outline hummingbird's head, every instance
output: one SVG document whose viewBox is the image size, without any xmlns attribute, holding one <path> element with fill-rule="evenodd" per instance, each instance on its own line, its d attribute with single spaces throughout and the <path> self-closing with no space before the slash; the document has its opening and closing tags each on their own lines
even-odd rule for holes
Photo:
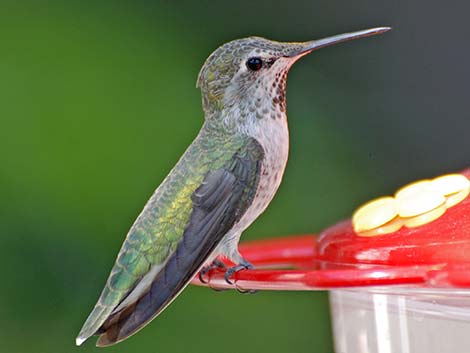
<svg viewBox="0 0 470 353">
<path fill-rule="evenodd" d="M 274 118 L 286 109 L 285 96 L 287 73 L 291 66 L 301 57 L 319 48 L 345 41 L 377 34 L 387 31 L 389 27 L 381 27 L 305 42 L 279 42 L 257 37 L 251 37 L 235 40 L 222 45 L 211 54 L 204 64 L 199 74 L 197 85 L 202 90 L 203 105 L 206 115 L 225 109 L 238 108 L 241 116 L 250 112 L 261 118 L 272 114 Z"/>
</svg>

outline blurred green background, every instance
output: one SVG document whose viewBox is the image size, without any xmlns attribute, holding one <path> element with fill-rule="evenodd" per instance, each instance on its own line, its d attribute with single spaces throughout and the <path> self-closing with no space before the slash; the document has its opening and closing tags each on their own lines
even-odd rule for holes
<svg viewBox="0 0 470 353">
<path fill-rule="evenodd" d="M 395 29 L 385 35 L 323 49 L 301 60 L 289 75 L 288 104 L 292 144 L 290 159 L 282 187 L 267 212 L 244 234 L 243 240 L 275 236 L 316 232 L 351 214 L 354 208 L 369 198 L 389 192 L 411 180 L 465 167 L 468 163 L 469 140 L 468 83 L 470 76 L 467 16 L 469 7 L 465 2 L 445 4 L 435 1 L 252 1 L 74 1 L 24 1 L 0 0 L 0 255 L 2 278 L 0 285 L 0 352 L 99 352 L 90 341 L 77 349 L 73 341 L 99 294 L 126 233 L 146 201 L 194 137 L 203 121 L 199 92 L 195 87 L 197 74 L 206 57 L 223 42 L 248 35 L 259 35 L 278 40 L 300 41 L 380 25 L 390 25 Z M 173 305 L 136 336 L 105 351 L 114 352 L 333 352 L 327 293 L 263 292 L 253 296 L 229 292 L 218 293 L 202 288 L 188 287 Z"/>
</svg>

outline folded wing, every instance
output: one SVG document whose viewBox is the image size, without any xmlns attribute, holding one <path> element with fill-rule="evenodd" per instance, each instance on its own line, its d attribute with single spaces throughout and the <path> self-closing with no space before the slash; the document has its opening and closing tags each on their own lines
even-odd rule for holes
<svg viewBox="0 0 470 353">
<path fill-rule="evenodd" d="M 145 265 L 145 274 L 134 287 L 121 301 L 110 310 L 106 306 L 100 307 L 98 303 L 94 310 L 99 321 L 94 320 L 94 327 L 101 320 L 101 324 L 90 334 L 100 334 L 97 346 L 111 345 L 125 339 L 140 329 L 161 312 L 184 288 L 194 276 L 210 255 L 223 237 L 244 214 L 252 201 L 257 189 L 263 156 L 263 149 L 255 139 L 247 138 L 240 148 L 218 169 L 208 171 L 197 189 L 190 196 L 192 206 L 189 219 L 180 239 L 172 246 L 168 246 L 169 255 L 165 259 L 165 261 L 153 266 Z"/>
</svg>

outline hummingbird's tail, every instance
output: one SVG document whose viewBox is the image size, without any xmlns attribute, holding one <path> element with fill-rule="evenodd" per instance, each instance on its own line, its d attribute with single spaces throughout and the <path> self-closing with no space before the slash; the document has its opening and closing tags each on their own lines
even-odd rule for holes
<svg viewBox="0 0 470 353">
<path fill-rule="evenodd" d="M 109 346 L 124 340 L 138 331 L 159 314 L 170 304 L 189 283 L 203 265 L 207 258 L 214 249 L 217 243 L 199 242 L 188 239 L 179 244 L 176 250 L 163 268 L 159 271 L 146 291 L 141 294 L 136 300 L 120 310 L 112 313 L 95 333 L 100 335 L 96 345 L 99 346 Z"/>
<path fill-rule="evenodd" d="M 84 324 L 76 339 L 76 345 L 79 346 L 90 337 L 96 334 L 97 331 L 101 326 L 106 319 L 111 314 L 113 310 L 113 306 L 105 306 L 98 302 Z"/>
<path fill-rule="evenodd" d="M 119 306 L 103 306 L 99 300 L 76 339 L 76 344 L 80 345 L 91 336 L 100 335 L 96 345 L 101 347 L 115 344 L 127 338 L 137 332 L 166 308 L 189 283 L 203 265 L 206 258 L 213 250 L 216 244 L 202 243 L 188 240 L 180 243 L 165 265 L 161 267 L 149 285 L 139 294 L 134 293 L 132 300 L 130 296 L 122 301 Z"/>
</svg>

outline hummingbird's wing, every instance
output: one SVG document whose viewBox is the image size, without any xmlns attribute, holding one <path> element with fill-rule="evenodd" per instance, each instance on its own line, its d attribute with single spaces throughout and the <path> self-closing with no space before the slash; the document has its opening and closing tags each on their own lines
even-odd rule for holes
<svg viewBox="0 0 470 353">
<path fill-rule="evenodd" d="M 264 156 L 263 149 L 255 139 L 247 138 L 236 151 L 224 160 L 223 164 L 216 169 L 211 169 L 206 172 L 201 183 L 192 193 L 189 198 L 192 205 L 188 221 L 181 236 L 174 243 L 166 246 L 170 250 L 166 257 L 147 269 L 146 274 L 135 280 L 124 295 L 119 295 L 120 300 L 116 301 L 113 286 L 127 282 L 125 278 L 134 275 L 128 271 L 124 262 L 133 263 L 140 262 L 139 257 L 145 257 L 145 252 L 135 250 L 132 234 L 126 239 L 103 293 L 77 338 L 77 344 L 94 334 L 101 334 L 97 346 L 108 346 L 123 340 L 137 331 L 160 313 L 184 288 L 194 276 L 224 236 L 243 215 L 253 200 L 258 184 L 262 161 Z M 179 216 L 179 211 L 176 203 L 175 217 Z M 151 246 L 159 246 L 157 238 Z M 120 275 L 112 277 L 116 268 Z"/>
</svg>

